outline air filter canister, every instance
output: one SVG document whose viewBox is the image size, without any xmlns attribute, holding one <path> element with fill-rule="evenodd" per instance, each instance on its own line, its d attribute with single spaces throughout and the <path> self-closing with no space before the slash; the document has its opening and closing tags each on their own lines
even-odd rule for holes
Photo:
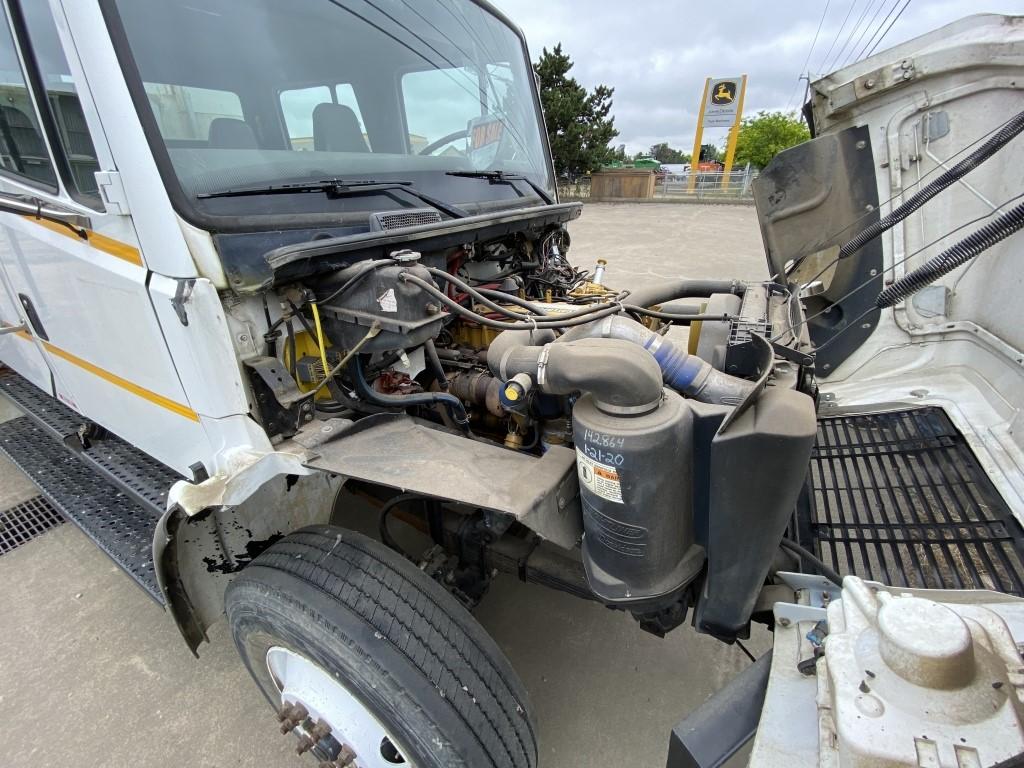
<svg viewBox="0 0 1024 768">
<path fill-rule="evenodd" d="M 610 407 L 598 404 L 589 393 L 580 398 L 573 409 L 573 426 L 584 521 L 583 560 L 588 581 L 595 595 L 605 602 L 651 605 L 673 600 L 681 589 L 698 574 L 704 562 L 704 550 L 694 542 L 692 478 L 693 414 L 687 400 L 667 389 L 658 407 L 641 414 L 610 412 Z"/>
</svg>

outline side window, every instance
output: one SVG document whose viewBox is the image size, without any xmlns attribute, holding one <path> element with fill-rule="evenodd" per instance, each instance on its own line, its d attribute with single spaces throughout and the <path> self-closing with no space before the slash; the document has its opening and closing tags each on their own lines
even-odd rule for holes
<svg viewBox="0 0 1024 768">
<path fill-rule="evenodd" d="M 60 43 L 56 26 L 48 3 L 30 2 L 22 5 L 30 45 L 46 96 L 47 107 L 50 111 L 60 144 L 67 162 L 67 170 L 71 177 L 65 180 L 69 193 L 92 205 L 100 203 L 94 173 L 100 169 L 95 150 L 87 127 L 71 72 Z"/>
<path fill-rule="evenodd" d="M 480 85 L 476 74 L 465 68 L 418 70 L 405 74 L 402 79 L 402 90 L 411 151 L 415 154 L 449 136 L 453 137 L 447 152 L 458 151 L 455 147 L 464 146 L 470 120 L 481 116 L 482 112 Z M 438 150 L 445 149 L 439 145 Z"/>
<path fill-rule="evenodd" d="M 17 55 L 13 38 L 6 20 L 0 18 L 0 169 L 41 183 L 56 190 L 56 177 L 27 87 L 26 80 Z"/>
<path fill-rule="evenodd" d="M 298 151 L 312 151 L 316 149 L 314 111 L 320 104 L 334 104 L 346 107 L 352 112 L 347 120 L 324 121 L 327 126 L 320 129 L 328 131 L 343 131 L 346 125 L 351 125 L 350 130 L 359 133 L 368 150 L 370 143 L 353 87 L 346 83 L 333 86 L 319 85 L 305 88 L 284 90 L 280 95 L 281 107 L 289 137 L 291 148 Z M 336 136 L 324 140 L 320 145 L 332 148 L 346 146 L 343 137 Z M 358 147 L 358 136 L 351 136 L 347 138 Z M 351 123 L 353 115 L 356 121 Z"/>
<path fill-rule="evenodd" d="M 234 132 L 247 129 L 239 96 L 232 92 L 176 84 L 144 83 L 145 90 L 161 134 L 169 146 L 173 148 L 177 142 L 179 146 L 204 145 L 211 141 L 211 127 L 218 118 L 232 122 Z M 239 122 L 244 124 L 242 128 L 238 128 Z"/>
</svg>

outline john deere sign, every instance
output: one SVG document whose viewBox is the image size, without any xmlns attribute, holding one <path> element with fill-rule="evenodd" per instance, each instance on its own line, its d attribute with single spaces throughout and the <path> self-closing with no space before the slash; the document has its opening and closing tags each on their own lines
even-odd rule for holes
<svg viewBox="0 0 1024 768">
<path fill-rule="evenodd" d="M 736 121 L 740 100 L 739 96 L 741 77 L 712 80 L 708 89 L 707 100 L 704 106 L 704 116 L 703 127 L 731 127 Z"/>
<path fill-rule="evenodd" d="M 728 174 L 732 167 L 746 86 L 746 74 L 738 77 L 720 78 L 707 78 L 701 102 L 692 158 L 699 158 L 704 128 L 726 127 L 731 128 L 727 142 L 726 156 L 721 183 L 724 189 L 728 182 Z M 697 172 L 691 172 L 689 180 L 689 189 L 693 192 L 697 179 Z"/>
</svg>

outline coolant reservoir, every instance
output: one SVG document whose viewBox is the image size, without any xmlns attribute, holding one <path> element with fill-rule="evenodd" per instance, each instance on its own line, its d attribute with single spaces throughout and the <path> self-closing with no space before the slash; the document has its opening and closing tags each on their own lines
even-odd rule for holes
<svg viewBox="0 0 1024 768">
<path fill-rule="evenodd" d="M 819 765 L 856 768 L 886 766 L 946 766 L 962 768 L 989 766 L 1024 751 L 1024 664 L 1008 622 L 993 608 L 976 603 L 982 594 L 992 598 L 992 593 L 937 592 L 932 600 L 921 591 L 912 594 L 873 588 L 856 577 L 846 578 L 841 598 L 827 607 L 828 635 L 824 642 L 824 655 L 818 666 Z"/>
</svg>

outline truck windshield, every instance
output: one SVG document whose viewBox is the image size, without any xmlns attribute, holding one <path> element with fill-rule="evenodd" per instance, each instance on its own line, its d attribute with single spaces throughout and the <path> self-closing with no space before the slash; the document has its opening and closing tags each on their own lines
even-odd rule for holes
<svg viewBox="0 0 1024 768">
<path fill-rule="evenodd" d="M 403 180 L 436 198 L 459 204 L 499 205 L 533 196 L 536 188 L 553 191 L 553 182 L 526 49 L 517 33 L 484 5 L 468 0 L 228 0 L 114 0 L 129 52 L 145 97 L 139 108 L 151 110 L 150 139 L 161 146 L 187 203 L 206 215 L 268 214 L 286 212 L 317 213 L 373 207 L 372 195 L 339 201 L 316 195 L 218 196 L 228 190 L 337 179 Z M 491 184 L 486 176 L 448 172 L 497 171 L 524 176 L 534 185 Z"/>
</svg>

